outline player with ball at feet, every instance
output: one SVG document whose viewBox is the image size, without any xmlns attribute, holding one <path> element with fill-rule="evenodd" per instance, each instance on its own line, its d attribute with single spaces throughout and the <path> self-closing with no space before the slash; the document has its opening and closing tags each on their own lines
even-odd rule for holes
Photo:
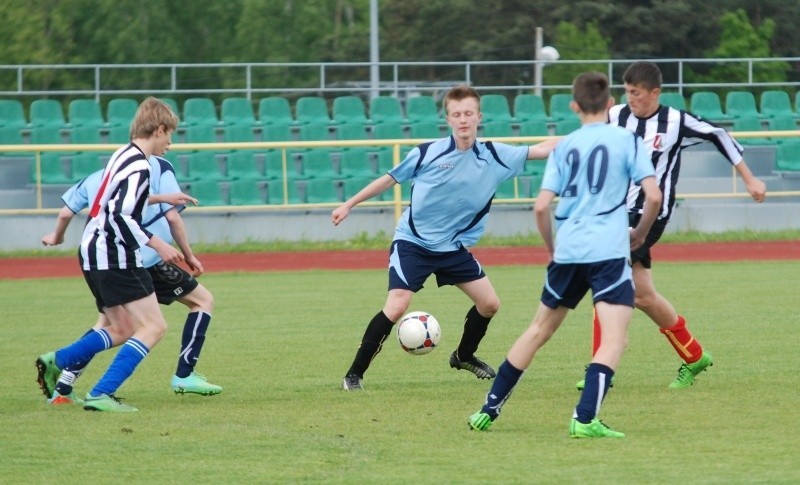
<svg viewBox="0 0 800 485">
<path fill-rule="evenodd" d="M 480 379 L 492 379 L 496 371 L 474 355 L 500 305 L 499 298 L 480 264 L 467 248 L 474 245 L 483 233 L 495 191 L 501 183 L 521 174 L 527 159 L 545 158 L 558 141 L 550 140 L 534 146 L 516 146 L 477 140 L 477 130 L 482 118 L 479 93 L 467 86 L 456 86 L 445 95 L 443 102 L 447 122 L 452 131 L 450 136 L 422 144 L 412 149 L 401 163 L 370 183 L 332 212 L 333 225 L 339 225 L 356 205 L 382 193 L 397 184 L 409 181 L 413 183 L 409 205 L 399 220 L 389 252 L 389 292 L 384 306 L 368 323 L 355 357 L 343 380 L 343 390 L 360 390 L 365 372 L 391 332 L 393 326 L 409 307 L 413 294 L 421 289 L 426 279 L 432 274 L 436 275 L 438 285 L 456 285 L 474 304 L 466 313 L 462 338 L 457 348 L 450 356 L 449 364 L 452 368 L 468 370 Z"/>
</svg>

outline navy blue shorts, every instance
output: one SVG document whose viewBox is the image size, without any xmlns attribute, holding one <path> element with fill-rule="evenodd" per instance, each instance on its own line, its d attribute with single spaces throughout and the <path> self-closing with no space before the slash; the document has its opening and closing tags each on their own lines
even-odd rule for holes
<svg viewBox="0 0 800 485">
<path fill-rule="evenodd" d="M 573 310 L 591 288 L 593 296 L 593 302 L 603 301 L 612 304 L 634 306 L 634 286 L 632 278 L 632 270 L 627 258 L 620 258 L 593 263 L 563 264 L 552 262 L 548 265 L 546 279 L 541 299 L 542 303 L 549 307 L 555 309 L 561 305 Z"/>
<path fill-rule="evenodd" d="M 152 279 L 148 271 L 143 268 L 135 268 L 131 269 L 116 269 L 83 271 L 84 277 L 96 301 L 96 305 L 99 311 L 103 313 L 103 308 L 113 307 L 138 300 L 146 297 L 155 292 Z"/>
<path fill-rule="evenodd" d="M 423 288 L 424 283 L 431 274 L 435 274 L 438 286 L 453 285 L 477 280 L 486 276 L 482 269 L 480 264 L 468 250 L 464 248 L 455 251 L 445 252 L 433 252 L 413 243 L 402 240 L 395 240 L 390 249 L 389 274 L 389 290 L 396 289 L 404 289 L 416 292 Z"/>
<path fill-rule="evenodd" d="M 199 283 L 191 274 L 178 266 L 163 262 L 161 262 L 147 269 L 152 278 L 157 298 L 159 303 L 164 305 L 168 305 L 196 289 Z"/>
</svg>

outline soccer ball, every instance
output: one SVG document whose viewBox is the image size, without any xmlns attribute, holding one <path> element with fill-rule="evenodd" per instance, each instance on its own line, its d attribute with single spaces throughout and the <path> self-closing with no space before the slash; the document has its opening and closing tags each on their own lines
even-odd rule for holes
<svg viewBox="0 0 800 485">
<path fill-rule="evenodd" d="M 403 350 L 412 355 L 423 355 L 429 353 L 438 345 L 441 335 L 441 329 L 439 324 L 435 317 L 426 312 L 420 311 L 415 311 L 404 315 L 400 320 L 397 327 L 397 334 L 398 340 Z"/>
</svg>

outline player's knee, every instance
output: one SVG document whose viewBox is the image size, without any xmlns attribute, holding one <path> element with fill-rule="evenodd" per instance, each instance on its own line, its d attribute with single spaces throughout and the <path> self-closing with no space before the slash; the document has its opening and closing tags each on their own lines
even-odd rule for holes
<svg viewBox="0 0 800 485">
<path fill-rule="evenodd" d="M 500 305 L 500 300 L 496 297 L 483 302 L 479 305 L 476 304 L 476 308 L 481 315 L 487 318 L 491 318 L 499 311 Z"/>
</svg>

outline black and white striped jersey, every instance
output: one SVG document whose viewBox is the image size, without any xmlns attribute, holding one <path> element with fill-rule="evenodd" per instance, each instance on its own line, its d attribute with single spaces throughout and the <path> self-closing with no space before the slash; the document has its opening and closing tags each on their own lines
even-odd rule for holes
<svg viewBox="0 0 800 485">
<path fill-rule="evenodd" d="M 79 256 L 81 267 L 85 270 L 126 269 L 143 266 L 139 248 L 147 244 L 153 235 L 142 227 L 142 214 L 145 208 L 149 194 L 150 164 L 142 151 L 132 142 L 114 152 L 103 173 L 100 188 L 90 208 L 89 218 L 83 232 Z"/>
<path fill-rule="evenodd" d="M 676 197 L 675 192 L 680 170 L 682 148 L 706 141 L 712 143 L 719 152 L 733 165 L 739 164 L 742 159 L 743 148 L 726 130 L 688 112 L 662 105 L 650 118 L 637 118 L 631 111 L 627 104 L 613 106 L 609 112 L 609 123 L 623 127 L 642 137 L 645 149 L 649 150 L 659 186 L 663 194 L 662 206 L 658 218 L 667 220 L 671 217 Z M 629 188 L 627 203 L 629 212 L 641 213 L 644 197 L 639 186 L 632 183 Z"/>
</svg>

